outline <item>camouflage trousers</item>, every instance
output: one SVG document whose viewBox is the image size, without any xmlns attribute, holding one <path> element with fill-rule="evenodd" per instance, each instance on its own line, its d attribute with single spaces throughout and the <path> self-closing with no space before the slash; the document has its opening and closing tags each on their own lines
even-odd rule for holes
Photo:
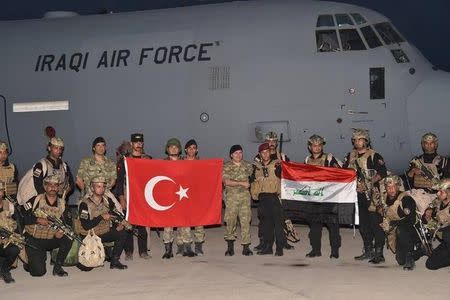
<svg viewBox="0 0 450 300">
<path fill-rule="evenodd" d="M 205 231 L 203 226 L 195 226 L 193 233 L 194 238 L 194 242 L 197 243 L 203 243 L 205 240 Z"/>
<path fill-rule="evenodd" d="M 236 240 L 237 236 L 237 225 L 239 220 L 240 225 L 241 229 L 241 244 L 243 245 L 251 243 L 250 229 L 251 217 L 251 212 L 250 195 L 247 193 L 232 194 L 228 193 L 225 199 L 225 206 L 226 204 L 224 220 L 226 223 L 225 235 L 224 236 L 225 240 Z"/>
<path fill-rule="evenodd" d="M 191 228 L 189 227 L 178 227 L 177 230 L 176 238 L 175 240 L 177 245 L 188 244 L 192 243 L 193 239 L 192 240 Z M 170 243 L 174 241 L 174 227 L 164 227 L 163 236 L 163 243 Z"/>
</svg>

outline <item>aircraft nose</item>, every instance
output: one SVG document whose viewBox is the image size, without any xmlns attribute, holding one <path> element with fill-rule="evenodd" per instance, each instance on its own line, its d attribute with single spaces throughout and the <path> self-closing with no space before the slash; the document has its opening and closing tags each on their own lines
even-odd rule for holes
<svg viewBox="0 0 450 300">
<path fill-rule="evenodd" d="M 447 132 L 450 125 L 450 73 L 439 71 L 431 71 L 410 95 L 407 100 L 407 112 L 410 137 L 413 146 L 416 144 L 420 152 L 420 137 L 425 133 L 430 131 L 438 135 L 439 139 L 439 152 L 447 156 L 450 152 L 450 136 Z"/>
</svg>

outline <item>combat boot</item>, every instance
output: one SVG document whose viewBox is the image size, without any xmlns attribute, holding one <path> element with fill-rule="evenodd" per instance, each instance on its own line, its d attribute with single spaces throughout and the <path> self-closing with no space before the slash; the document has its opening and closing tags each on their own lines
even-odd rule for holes
<svg viewBox="0 0 450 300">
<path fill-rule="evenodd" d="M 383 247 L 377 247 L 375 250 L 375 254 L 373 258 L 369 260 L 369 263 L 375 264 L 384 263 L 385 261 L 385 259 L 383 253 Z"/>
<path fill-rule="evenodd" d="M 253 255 L 253 252 L 250 250 L 249 245 L 250 244 L 247 244 L 243 245 L 242 255 L 246 256 L 250 256 Z"/>
<path fill-rule="evenodd" d="M 64 277 L 68 276 L 68 273 L 62 268 L 62 264 L 56 263 L 55 264 L 53 268 L 53 275 L 56 276 L 60 277 Z"/>
<path fill-rule="evenodd" d="M 370 245 L 369 247 L 365 247 L 362 254 L 353 258 L 356 260 L 364 260 L 369 259 L 369 260 L 373 259 L 374 255 L 373 249 Z"/>
<path fill-rule="evenodd" d="M 233 256 L 234 254 L 234 241 L 232 240 L 227 240 L 228 247 L 226 253 L 225 251 L 225 256 Z"/>
<path fill-rule="evenodd" d="M 270 246 L 266 244 L 263 249 L 259 250 L 257 253 L 257 255 L 264 255 L 273 254 L 273 251 L 272 246 Z"/>
<path fill-rule="evenodd" d="M 264 243 L 262 239 L 260 239 L 259 244 L 253 248 L 254 251 L 258 251 L 263 249 L 264 247 Z"/>
<path fill-rule="evenodd" d="M 163 244 L 165 245 L 165 252 L 163 256 L 162 255 L 162 259 L 169 259 L 173 257 L 172 246 L 172 242 L 167 243 Z"/>
<path fill-rule="evenodd" d="M 0 278 L 2 278 L 3 279 L 5 283 L 9 284 L 10 283 L 14 283 L 15 281 L 12 276 L 8 269 L 2 269 L 0 272 Z"/>
<path fill-rule="evenodd" d="M 307 252 L 306 257 L 311 257 L 309 258 L 317 257 L 321 257 L 321 255 L 322 255 L 320 250 L 317 250 L 313 249 L 308 253 Z"/>
<path fill-rule="evenodd" d="M 177 250 L 175 255 L 178 256 L 182 256 L 184 251 L 184 246 L 183 244 L 179 245 L 177 243 Z"/>
<path fill-rule="evenodd" d="M 203 256 L 204 252 L 203 254 L 202 243 L 200 242 L 196 242 L 195 245 L 195 254 L 198 256 Z"/>
<path fill-rule="evenodd" d="M 331 250 L 330 259 L 338 259 L 339 257 L 339 250 L 337 249 L 333 249 Z"/>
<path fill-rule="evenodd" d="M 121 264 L 118 257 L 113 257 L 111 260 L 110 265 L 110 269 L 116 269 L 123 270 L 128 268 L 127 265 Z"/>
<path fill-rule="evenodd" d="M 186 257 L 192 257 L 196 256 L 194 252 L 192 251 L 191 244 L 189 243 L 185 243 L 183 246 L 183 253 L 182 255 Z"/>
<path fill-rule="evenodd" d="M 403 267 L 403 270 L 407 270 L 410 271 L 414 269 L 415 267 L 415 262 L 413 254 L 414 253 L 408 252 L 406 256 L 406 261 Z"/>
<path fill-rule="evenodd" d="M 283 247 L 277 247 L 275 252 L 274 256 L 282 256 L 284 255 L 283 251 Z"/>
</svg>

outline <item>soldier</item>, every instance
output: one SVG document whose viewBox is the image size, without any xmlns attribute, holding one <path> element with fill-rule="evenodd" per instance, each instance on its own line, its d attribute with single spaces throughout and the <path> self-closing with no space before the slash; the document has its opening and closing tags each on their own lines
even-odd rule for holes
<svg viewBox="0 0 450 300">
<path fill-rule="evenodd" d="M 60 176 L 56 175 L 51 175 L 44 178 L 44 188 L 45 192 L 32 198 L 24 205 L 25 211 L 24 217 L 25 231 L 25 235 L 31 244 L 36 246 L 36 249 L 26 246 L 26 250 L 28 257 L 28 266 L 25 266 L 26 270 L 33 276 L 43 276 L 46 272 L 46 251 L 59 248 L 53 270 L 53 275 L 61 277 L 68 276 L 68 273 L 63 270 L 62 266 L 72 246 L 72 240 L 65 236 L 63 231 L 52 227 L 50 221 L 46 218 L 38 216 L 37 209 L 41 210 L 51 216 L 59 219 L 64 220 L 63 213 L 65 209 L 65 201 L 57 195 L 60 190 Z"/>
<path fill-rule="evenodd" d="M 450 195 L 450 179 L 443 179 L 432 188 L 438 190 L 436 205 L 433 212 L 433 216 L 437 225 L 437 230 L 436 235 L 441 242 L 440 245 L 433 250 L 430 257 L 426 260 L 426 267 L 431 270 L 436 270 L 445 267 L 450 266 Z"/>
<path fill-rule="evenodd" d="M 8 144 L 0 140 L 0 201 L 4 200 L 7 197 L 14 202 L 16 201 L 17 188 L 18 180 L 18 173 L 17 169 L 14 164 L 9 161 L 9 151 Z M 22 228 L 22 222 L 21 218 L 17 218 L 19 230 L 19 232 Z M 17 217 L 19 217 L 21 212 L 19 211 Z"/>
<path fill-rule="evenodd" d="M 259 146 L 258 151 L 262 162 L 255 162 L 253 166 L 253 173 L 251 177 L 253 181 L 251 184 L 251 194 L 253 199 L 257 199 L 259 203 L 258 208 L 260 212 L 261 234 L 262 232 L 263 248 L 256 253 L 259 255 L 273 254 L 273 244 L 275 239 L 276 245 L 276 249 L 275 256 L 282 256 L 284 246 L 286 242 L 286 238 L 283 226 L 283 213 L 279 196 L 280 194 L 281 183 L 280 179 L 281 175 L 281 167 L 279 161 L 270 159 L 270 148 L 269 143 L 264 143 Z"/>
<path fill-rule="evenodd" d="M 35 164 L 33 168 L 33 176 L 34 186 L 38 194 L 44 194 L 45 190 L 43 182 L 45 177 L 54 175 L 58 177 L 60 184 L 59 183 L 58 197 L 64 197 L 67 204 L 67 195 L 74 189 L 74 182 L 72 174 L 68 165 L 66 162 L 62 161 L 62 157 L 64 149 L 64 143 L 62 139 L 58 137 L 54 137 L 50 139 L 47 147 L 48 155 Z"/>
<path fill-rule="evenodd" d="M 79 220 L 78 233 L 82 235 L 83 239 L 87 235 L 89 230 L 93 230 L 95 234 L 101 238 L 102 242 L 114 242 L 114 245 L 110 265 L 110 269 L 127 269 L 126 265 L 120 263 L 119 259 L 124 247 L 125 242 L 127 238 L 127 234 L 122 223 L 114 224 L 113 225 L 114 215 L 110 212 L 116 209 L 115 202 L 104 194 L 108 185 L 108 180 L 104 177 L 98 176 L 90 179 L 90 190 L 92 191 L 84 196 L 79 206 Z"/>
<path fill-rule="evenodd" d="M 377 187 L 379 181 L 387 175 L 387 171 L 383 157 L 378 153 L 370 148 L 370 139 L 368 131 L 363 129 L 354 129 L 352 136 L 352 143 L 354 148 L 351 152 L 347 154 L 343 167 L 346 168 L 352 168 L 356 170 L 358 178 L 357 191 L 359 215 L 359 229 L 364 245 L 364 250 L 362 254 L 355 257 L 355 260 L 362 260 L 369 259 L 370 263 L 378 264 L 385 261 L 383 253 L 383 248 L 385 241 L 385 236 L 383 231 L 379 224 L 382 223 L 382 215 L 376 211 L 377 204 L 374 195 L 374 187 Z"/>
<path fill-rule="evenodd" d="M 444 174 L 448 173 L 449 166 L 446 158 L 438 154 L 437 155 L 438 141 L 438 136 L 430 132 L 422 135 L 421 143 L 423 154 L 413 158 L 410 162 L 410 168 L 407 172 L 408 182 L 412 188 L 423 189 L 429 193 L 436 193 L 432 190 L 431 186 L 444 177 Z"/>
<path fill-rule="evenodd" d="M 126 174 L 123 156 L 118 163 L 117 172 L 117 190 L 116 192 L 123 210 L 127 207 L 125 195 Z M 131 149 L 129 153 L 124 156 L 127 157 L 147 159 L 152 159 L 152 157 L 144 153 L 144 138 L 143 134 L 139 133 L 131 134 Z M 148 253 L 148 235 L 146 227 L 145 226 L 133 226 L 137 231 L 139 236 L 138 241 L 138 246 L 139 256 L 144 259 L 148 259 L 151 257 Z M 134 247 L 133 236 L 131 232 L 128 232 L 127 240 L 126 240 L 124 248 L 125 252 L 125 260 L 132 260 L 133 258 Z"/>
<path fill-rule="evenodd" d="M 202 246 L 205 241 L 205 231 L 203 226 L 195 226 L 193 233 L 194 239 L 195 249 L 194 247 L 194 252 L 197 256 L 201 256 L 204 254 L 203 251 Z M 185 149 L 184 147 L 186 157 L 184 158 L 187 160 L 192 160 L 199 159 L 198 154 L 198 147 L 197 143 L 194 139 L 190 139 L 185 145 Z"/>
<path fill-rule="evenodd" d="M 102 137 L 96 137 L 92 143 L 92 149 L 93 155 L 82 159 L 80 164 L 76 178 L 76 185 L 80 188 L 81 192 L 81 199 L 89 190 L 91 181 L 94 177 L 101 176 L 107 179 L 107 183 L 106 189 L 110 191 L 115 184 L 117 176 L 117 171 L 115 163 L 105 155 L 106 151 L 106 140 Z"/>
<path fill-rule="evenodd" d="M 321 256 L 321 242 L 323 223 L 326 223 L 329 233 L 329 237 L 331 249 L 331 253 L 330 258 L 339 258 L 339 249 L 341 245 L 341 238 L 339 232 L 339 222 L 338 215 L 336 215 L 328 204 L 312 203 L 310 208 L 310 212 L 304 212 L 309 216 L 310 230 L 309 237 L 312 250 L 305 256 L 310 257 L 317 257 Z M 341 168 L 341 164 L 332 154 L 323 152 L 323 147 L 326 143 L 323 137 L 315 134 L 308 139 L 308 149 L 311 155 L 305 158 L 305 164 L 328 167 Z M 309 206 L 307 203 L 304 204 Z"/>
<path fill-rule="evenodd" d="M 265 142 L 269 144 L 270 159 L 276 161 L 285 161 L 290 162 L 289 158 L 283 153 L 279 151 L 278 146 L 278 136 L 276 132 L 270 131 L 265 136 Z M 253 248 L 257 251 L 263 248 L 262 232 L 261 227 L 261 221 L 258 224 L 258 236 L 260 241 L 258 245 Z M 282 224 L 285 231 L 287 231 L 286 225 L 286 221 L 291 222 L 290 220 L 286 220 L 283 209 L 283 219 L 282 217 L 283 224 Z M 291 245 L 286 240 L 284 243 L 284 248 L 289 250 L 295 248 Z M 255 162 L 261 162 L 261 158 L 259 152 L 255 157 Z M 258 208 L 258 219 L 261 219 L 259 214 L 260 210 Z"/>
<path fill-rule="evenodd" d="M 16 260 L 19 254 L 20 250 L 17 246 L 11 243 L 5 247 L 7 240 L 0 238 L 0 256 L 1 260 L 0 267 L 0 277 L 7 283 L 14 283 L 15 281 L 10 273 L 10 269 L 12 265 Z M 0 199 L 0 228 L 3 228 L 11 232 L 15 232 L 17 228 L 16 220 L 15 222 L 14 218 L 14 208 L 13 204 L 8 201 L 4 199 Z M 6 155 L 2 152 L 7 149 L 6 144 L 2 145 L 0 142 L 0 159 L 2 159 Z M 4 165 L 4 163 L 2 164 L 0 160 L 0 165 Z"/>
<path fill-rule="evenodd" d="M 403 266 L 403 270 L 413 270 L 415 266 L 414 251 L 414 246 L 417 239 L 414 226 L 416 222 L 416 204 L 413 198 L 404 192 L 400 192 L 400 188 L 402 184 L 401 178 L 396 175 L 390 175 L 383 179 L 386 192 L 386 217 L 381 225 L 387 234 L 390 247 L 396 255 L 396 259 L 399 265 Z"/>
<path fill-rule="evenodd" d="M 224 237 L 227 242 L 228 246 L 225 256 L 234 256 L 234 242 L 237 236 L 236 232 L 238 217 L 241 229 L 241 243 L 243 247 L 242 254 L 246 256 L 254 255 L 249 247 L 251 240 L 250 232 L 251 214 L 251 199 L 249 191 L 250 184 L 249 179 L 252 173 L 252 165 L 243 159 L 243 151 L 241 145 L 233 145 L 230 149 L 230 156 L 231 160 L 225 163 L 223 169 L 223 181 L 225 188 L 225 213 L 224 220 L 226 224 L 225 236 Z"/>
<path fill-rule="evenodd" d="M 180 255 L 190 257 L 196 256 L 191 247 L 192 242 L 191 227 L 179 227 L 177 230 L 176 242 L 177 246 L 177 250 L 176 255 Z M 182 159 L 181 154 L 181 145 L 180 141 L 176 138 L 171 138 L 166 142 L 165 152 L 168 156 L 164 159 L 174 161 Z M 165 252 L 162 258 L 165 259 L 169 259 L 173 257 L 172 246 L 174 239 L 174 227 L 164 227 L 163 240 L 165 247 Z"/>
</svg>

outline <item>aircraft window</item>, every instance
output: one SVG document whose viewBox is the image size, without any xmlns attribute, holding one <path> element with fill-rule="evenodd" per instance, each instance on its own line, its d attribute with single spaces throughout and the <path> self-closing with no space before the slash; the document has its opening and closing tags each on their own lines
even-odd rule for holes
<svg viewBox="0 0 450 300">
<path fill-rule="evenodd" d="M 383 68 L 370 68 L 370 99 L 384 99 L 385 97 L 385 69 Z"/>
<path fill-rule="evenodd" d="M 340 51 L 340 47 L 338 42 L 337 35 L 335 30 L 323 30 L 321 31 L 316 31 L 316 37 L 317 51 L 320 52 L 331 52 Z"/>
<path fill-rule="evenodd" d="M 355 21 L 357 25 L 365 24 L 366 22 L 366 20 L 358 13 L 351 13 L 351 15 Z"/>
<path fill-rule="evenodd" d="M 402 49 L 395 49 L 391 51 L 397 63 L 405 63 L 409 62 L 409 59 Z"/>
<path fill-rule="evenodd" d="M 317 27 L 321 27 L 326 26 L 332 27 L 335 26 L 334 20 L 332 15 L 319 15 L 317 22 Z"/>
<path fill-rule="evenodd" d="M 373 27 L 367 26 L 361 28 L 361 31 L 368 44 L 370 48 L 375 48 L 381 46 L 382 46 L 382 44 L 372 28 Z"/>
<path fill-rule="evenodd" d="M 384 23 L 379 23 L 374 25 L 377 31 L 387 45 L 389 45 L 393 43 L 397 43 L 404 42 L 404 41 L 401 36 L 397 33 L 391 25 L 391 24 L 387 22 L 382 22 Z"/>
<path fill-rule="evenodd" d="M 356 30 L 357 29 L 342 29 L 344 30 L 339 30 L 340 38 L 341 38 L 342 46 L 344 51 L 355 50 L 365 50 L 366 48 L 361 38 Z"/>
<path fill-rule="evenodd" d="M 349 25 L 354 25 L 353 21 L 350 18 L 348 14 L 337 14 L 335 15 L 338 26 Z"/>
</svg>

